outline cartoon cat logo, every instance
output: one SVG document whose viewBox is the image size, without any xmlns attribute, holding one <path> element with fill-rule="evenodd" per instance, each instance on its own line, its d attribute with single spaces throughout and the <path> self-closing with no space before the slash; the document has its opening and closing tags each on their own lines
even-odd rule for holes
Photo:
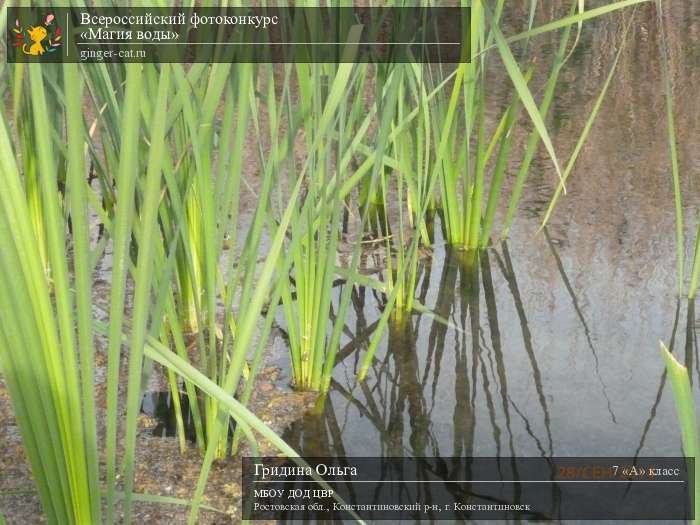
<svg viewBox="0 0 700 525">
<path fill-rule="evenodd" d="M 47 52 L 50 53 L 54 52 L 61 46 L 62 30 L 58 23 L 54 23 L 55 18 L 53 14 L 48 14 L 42 24 L 34 26 L 29 26 L 25 29 L 23 29 L 18 18 L 13 29 L 16 38 L 14 46 L 19 47 L 25 55 L 36 56 L 40 56 Z"/>
<path fill-rule="evenodd" d="M 42 26 L 31 27 L 26 31 L 32 43 L 31 47 L 24 43 L 22 49 L 25 54 L 32 55 L 42 55 L 46 51 L 43 46 L 42 41 L 48 36 L 48 32 L 46 28 Z"/>
</svg>

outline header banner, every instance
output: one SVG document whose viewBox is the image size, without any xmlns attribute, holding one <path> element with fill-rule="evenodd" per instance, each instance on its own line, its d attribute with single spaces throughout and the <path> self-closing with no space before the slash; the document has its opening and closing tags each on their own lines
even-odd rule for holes
<svg viewBox="0 0 700 525">
<path fill-rule="evenodd" d="M 454 63 L 470 61 L 470 9 L 458 7 L 337 7 L 244 7 L 228 8 L 126 7 L 84 7 L 62 8 L 54 7 L 8 8 L 8 62 L 69 62 L 204 63 L 264 62 L 269 63 L 299 62 L 312 63 L 368 62 L 381 63 Z"/>
</svg>

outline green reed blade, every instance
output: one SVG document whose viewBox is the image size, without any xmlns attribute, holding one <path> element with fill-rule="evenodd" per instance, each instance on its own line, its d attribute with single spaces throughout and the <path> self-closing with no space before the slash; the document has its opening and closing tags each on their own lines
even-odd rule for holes
<svg viewBox="0 0 700 525">
<path fill-rule="evenodd" d="M 161 63 L 157 96 L 152 114 L 153 127 L 150 139 L 150 144 L 143 201 L 143 207 L 135 279 L 135 288 L 133 300 L 132 325 L 129 349 L 127 399 L 126 405 L 124 462 L 125 466 L 124 503 L 124 522 L 128 524 L 131 520 L 131 513 L 137 422 L 141 397 L 141 374 L 143 362 L 143 350 L 146 333 L 146 327 L 151 304 L 150 295 L 153 269 L 153 255 L 156 236 L 156 221 L 161 189 L 160 185 L 165 137 L 165 121 L 170 78 L 170 65 Z"/>
<path fill-rule="evenodd" d="M 552 161 L 558 176 L 564 188 L 564 193 L 567 193 L 563 183 L 563 177 L 551 139 L 545 125 L 543 117 L 536 104 L 528 87 L 524 77 L 510 49 L 506 40 L 494 20 L 491 20 L 490 28 L 495 40 L 499 53 L 513 84 L 521 99 L 523 106 L 527 111 Z"/>
<path fill-rule="evenodd" d="M 89 480 L 90 494 L 99 493 L 99 465 L 97 435 L 97 421 L 95 405 L 94 370 L 94 345 L 92 331 L 92 272 L 90 262 L 90 244 L 89 221 L 86 204 L 84 148 L 84 128 L 81 103 L 82 99 L 83 83 L 76 64 L 63 64 L 65 91 L 71 95 L 66 97 L 67 142 L 68 160 L 67 176 L 72 228 L 73 252 L 73 261 L 79 354 L 80 358 L 81 392 L 84 415 L 84 428 L 86 444 L 86 456 Z M 101 505 L 97 502 L 92 505 L 91 520 L 95 523 L 101 522 Z"/>
<path fill-rule="evenodd" d="M 694 485 L 694 509 L 700 502 L 700 483 L 696 482 L 700 474 L 700 465 L 699 460 L 700 444 L 698 440 L 698 430 L 693 393 L 692 392 L 688 370 L 678 362 L 664 344 L 660 341 L 660 349 L 666 365 L 666 369 L 672 386 L 674 400 L 681 433 L 684 455 L 689 458 L 694 458 L 694 477 L 696 481 Z M 697 518 L 693 523 L 698 522 Z"/>
<path fill-rule="evenodd" d="M 581 150 L 596 119 L 606 95 L 613 77 L 626 42 L 627 33 L 631 26 L 632 16 L 625 27 L 619 47 L 612 65 L 599 94 L 591 110 L 563 173 L 563 178 L 558 185 L 545 213 L 540 229 L 546 225 L 552 213 L 561 194 L 564 189 L 564 184 L 573 170 L 576 161 Z"/>
<path fill-rule="evenodd" d="M 676 228 L 676 248 L 678 292 L 679 298 L 683 293 L 685 270 L 685 251 L 684 224 L 677 145 L 675 121 L 668 44 L 664 24 L 662 4 L 660 0 L 656 0 L 656 9 L 660 36 L 659 47 L 665 102 L 667 133 L 667 140 L 671 162 L 672 177 L 674 197 Z M 700 269 L 695 258 L 691 272 L 691 282 L 689 288 L 689 298 L 695 297 Z"/>
<path fill-rule="evenodd" d="M 116 183 L 119 202 L 114 219 L 112 284 L 110 303 L 110 323 L 108 341 L 107 402 L 106 459 L 106 521 L 109 525 L 114 522 L 114 497 L 116 478 L 116 453 L 118 426 L 118 393 L 119 373 L 121 360 L 122 332 L 124 313 L 126 274 L 129 262 L 128 257 L 129 242 L 131 238 L 131 226 L 134 215 L 133 197 L 139 169 L 138 162 L 138 144 L 140 132 L 140 108 L 142 65 L 129 63 L 126 67 L 126 86 L 122 112 L 120 157 Z"/>
<path fill-rule="evenodd" d="M 530 166 L 536 152 L 540 139 L 537 130 L 533 130 L 529 135 L 526 147 L 513 187 L 501 234 L 502 240 L 507 238 L 519 204 L 523 189 L 529 173 Z M 572 28 L 571 24 L 567 25 L 562 32 L 559 43 L 545 87 L 544 92 L 539 108 L 542 115 L 546 117 L 550 108 L 566 53 L 567 46 Z M 572 13 L 574 6 L 572 4 Z"/>
</svg>

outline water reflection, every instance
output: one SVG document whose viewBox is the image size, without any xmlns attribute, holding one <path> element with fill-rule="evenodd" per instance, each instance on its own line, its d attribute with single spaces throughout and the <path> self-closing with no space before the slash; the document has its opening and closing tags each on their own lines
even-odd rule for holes
<svg viewBox="0 0 700 525">
<path fill-rule="evenodd" d="M 385 300 L 378 292 L 356 286 L 330 393 L 314 412 L 288 429 L 285 438 L 305 455 L 439 456 L 447 463 L 454 456 L 672 456 L 681 454 L 680 437 L 672 397 L 657 345 L 662 339 L 692 372 L 693 391 L 697 401 L 700 383 L 695 304 L 676 298 L 673 198 L 666 141 L 657 49 L 658 30 L 654 4 L 637 9 L 633 28 L 605 103 L 549 227 L 536 235 L 542 213 L 558 181 L 547 155 L 540 151 L 533 164 L 509 242 L 490 247 L 467 271 L 466 254 L 443 247 L 436 224 L 434 258 L 421 262 L 418 298 L 434 315 L 415 314 L 402 326 L 392 326 L 376 354 L 365 384 L 354 379 Z M 696 95 L 700 71 L 700 2 L 666 2 L 666 11 L 677 122 L 680 163 L 684 171 L 687 240 L 695 236 L 700 160 L 696 146 L 700 130 L 700 100 Z M 622 13 L 589 23 L 565 71 L 553 106 L 550 127 L 558 152 L 570 153 L 619 45 L 619 30 L 629 14 Z M 531 43 L 532 52 L 542 64 L 550 60 L 556 35 L 543 35 Z M 509 83 L 493 80 L 493 115 L 498 115 L 511 95 Z M 510 3 L 513 32 L 527 19 L 527 4 Z M 542 20 L 559 17 L 562 2 L 542 3 Z M 522 147 L 525 135 L 514 137 L 514 148 Z M 552 494 L 552 515 L 556 515 L 557 496 Z M 517 158 L 508 173 L 517 171 Z M 504 476 L 511 466 L 502 463 Z"/>
<path fill-rule="evenodd" d="M 425 479 L 456 479 L 448 476 L 469 476 L 468 467 L 456 457 L 499 456 L 501 479 L 518 479 L 517 466 L 507 458 L 516 456 L 675 455 L 681 451 L 673 408 L 662 363 L 655 349 L 657 339 L 665 339 L 700 381 L 694 302 L 674 302 L 673 309 L 653 307 L 668 328 L 653 339 L 639 326 L 614 325 L 610 334 L 607 325 L 590 321 L 591 313 L 609 306 L 610 316 L 615 314 L 614 294 L 595 302 L 575 284 L 581 270 L 572 265 L 572 251 L 545 230 L 530 249 L 542 254 L 534 266 L 532 256 L 521 249 L 514 257 L 510 243 L 502 242 L 477 256 L 447 247 L 439 239 L 431 259 L 421 261 L 417 290 L 419 299 L 431 312 L 406 317 L 404 323 L 392 322 L 373 361 L 365 382 L 357 382 L 356 373 L 385 302 L 382 294 L 357 285 L 352 292 L 352 306 L 344 331 L 343 343 L 327 398 L 320 399 L 314 410 L 288 428 L 283 438 L 306 456 L 437 457 L 440 467 L 426 463 Z M 556 518 L 561 499 L 556 485 L 552 486 L 550 518 Z"/>
<path fill-rule="evenodd" d="M 366 343 L 373 325 L 368 316 L 377 314 L 383 306 L 381 296 L 372 308 L 368 303 L 368 290 L 359 286 L 353 291 L 354 325 L 346 327 L 347 345 L 341 352 L 328 397 L 319 401 L 316 409 L 288 429 L 283 438 L 305 456 L 437 457 L 439 468 L 426 462 L 426 471 L 417 474 L 428 479 L 470 479 L 469 466 L 462 458 L 487 454 L 504 458 L 519 455 L 523 437 L 533 443 L 538 455 L 549 458 L 554 451 L 547 394 L 507 242 L 478 255 L 445 247 L 437 251 L 433 260 L 424 262 L 420 276 L 420 300 L 430 308 L 431 314 L 418 314 L 390 323 L 382 350 L 376 354 L 366 381 L 359 383 L 354 379 L 359 366 L 360 347 Z M 507 356 L 513 351 L 510 341 L 504 348 L 498 304 L 503 302 L 502 292 L 496 289 L 495 280 L 505 283 L 510 305 L 508 322 L 516 321 L 521 333 L 520 346 L 527 357 L 525 363 L 517 364 Z M 508 388 L 513 376 L 508 367 L 521 365 L 515 376 L 526 379 L 537 400 L 540 409 L 534 413 Z M 519 479 L 515 462 L 498 459 L 501 479 Z M 478 423 L 488 428 L 489 441 L 495 445 L 495 450 L 484 450 L 482 441 L 476 440 Z M 555 516 L 559 499 L 557 487 L 553 484 L 551 516 Z M 424 501 L 430 501 L 430 484 L 425 485 Z M 513 426 L 524 429 L 522 436 Z M 520 487 L 514 487 L 516 500 Z"/>
<path fill-rule="evenodd" d="M 436 457 L 415 474 L 419 480 L 470 479 L 469 464 L 461 457 L 498 456 L 500 479 L 520 479 L 516 463 L 507 458 L 518 456 L 584 456 L 592 450 L 571 440 L 571 428 L 579 419 L 591 432 L 580 437 L 618 442 L 618 448 L 598 450 L 598 455 L 624 452 L 628 456 L 678 454 L 681 442 L 668 442 L 668 426 L 660 433 L 651 431 L 660 412 L 667 421 L 674 418 L 669 396 L 663 396 L 666 379 L 660 360 L 643 391 L 656 393 L 652 399 L 635 395 L 635 387 L 629 387 L 632 398 L 609 393 L 612 377 L 618 377 L 630 363 L 603 344 L 587 318 L 589 309 L 568 273 L 570 255 L 560 253 L 560 245 L 544 230 L 543 241 L 549 248 L 548 257 L 542 257 L 541 265 L 554 270 L 556 303 L 548 308 L 548 318 L 561 321 L 548 324 L 561 350 L 571 344 L 574 356 L 585 356 L 585 367 L 571 366 L 565 352 L 554 353 L 543 344 L 541 306 L 532 301 L 533 277 L 520 269 L 506 241 L 478 255 L 438 246 L 431 260 L 422 261 L 418 287 L 420 300 L 432 312 L 407 316 L 404 322 L 391 323 L 364 383 L 355 380 L 362 356 L 384 304 L 384 296 L 357 285 L 352 294 L 352 313 L 345 328 L 344 343 L 327 397 L 319 400 L 314 410 L 288 428 L 283 438 L 305 456 Z M 667 340 L 673 351 L 683 350 L 682 360 L 698 374 L 694 303 L 677 303 Z M 562 499 L 557 485 L 552 484 L 549 511 L 539 518 L 556 519 Z M 569 374 L 585 377 L 586 391 L 567 391 L 561 380 Z M 428 483 L 415 488 L 428 503 L 435 486 Z M 637 423 L 621 422 L 620 413 L 628 414 L 635 411 Z M 518 501 L 520 488 L 517 484 L 505 500 Z M 400 477 L 402 473 L 386 472 L 388 478 Z M 378 489 L 377 503 L 387 496 Z M 523 294 L 522 276 L 528 281 Z"/>
<path fill-rule="evenodd" d="M 577 316 L 581 323 L 585 337 L 587 346 L 593 357 L 595 365 L 595 374 L 601 387 L 602 392 L 607 401 L 607 409 L 613 423 L 617 423 L 615 415 L 613 411 L 610 399 L 607 393 L 607 388 L 601 376 L 599 358 L 595 347 L 591 337 L 591 333 L 581 308 L 580 308 L 576 294 L 567 275 L 555 244 L 550 236 L 548 227 L 544 227 L 543 230 L 545 238 L 556 263 L 557 268 L 560 274 L 566 290 L 570 297 Z"/>
<path fill-rule="evenodd" d="M 674 318 L 667 346 L 670 352 L 676 354 L 677 358 L 688 368 L 691 387 L 694 383 L 693 370 L 693 362 L 697 363 L 694 371 L 700 381 L 700 370 L 698 366 L 698 350 L 694 299 L 683 302 L 679 300 L 676 304 Z M 657 414 L 667 382 L 667 373 L 664 368 L 659 377 L 656 396 L 650 410 L 649 415 L 644 424 L 639 444 L 633 457 L 639 457 L 644 451 L 648 435 Z M 682 355 L 678 356 L 677 339 L 683 309 L 685 314 L 685 319 L 683 351 Z"/>
</svg>

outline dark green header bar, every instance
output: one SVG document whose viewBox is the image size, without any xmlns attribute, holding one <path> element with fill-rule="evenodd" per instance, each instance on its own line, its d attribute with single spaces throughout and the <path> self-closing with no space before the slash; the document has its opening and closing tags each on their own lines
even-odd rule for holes
<svg viewBox="0 0 700 525">
<path fill-rule="evenodd" d="M 453 63 L 469 61 L 470 8 L 394 8 L 350 7 L 334 8 L 268 7 L 224 8 L 126 7 L 114 8 L 80 7 L 70 8 L 33 7 L 29 8 L 8 8 L 8 62 L 108 62 L 175 63 L 210 62 L 314 62 L 319 63 L 352 62 L 398 63 L 403 62 Z"/>
</svg>

